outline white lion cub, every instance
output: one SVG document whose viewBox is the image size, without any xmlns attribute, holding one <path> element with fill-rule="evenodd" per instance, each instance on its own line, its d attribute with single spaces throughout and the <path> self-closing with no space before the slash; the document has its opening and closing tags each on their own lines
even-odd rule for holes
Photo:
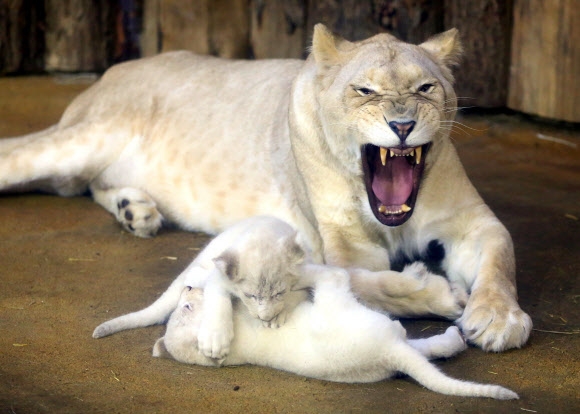
<svg viewBox="0 0 580 414">
<path fill-rule="evenodd" d="M 448 377 L 428 362 L 428 358 L 449 357 L 465 349 L 466 345 L 457 327 L 451 327 L 443 334 L 424 339 L 407 340 L 405 330 L 399 322 L 390 320 L 386 315 L 369 309 L 358 302 L 351 293 L 349 285 L 349 275 L 343 269 L 307 264 L 306 275 L 314 280 L 314 300 L 301 302 L 288 317 L 286 324 L 278 329 L 266 329 L 241 306 L 236 306 L 234 313 L 235 336 L 231 344 L 229 353 L 223 361 L 217 362 L 198 351 L 197 333 L 206 316 L 203 290 L 185 287 L 178 306 L 169 319 L 165 335 L 154 344 L 153 356 L 172 357 L 181 362 L 210 366 L 252 364 L 267 366 L 322 380 L 346 382 L 372 382 L 390 377 L 397 372 L 408 374 L 426 388 L 448 395 L 487 397 L 499 399 L 517 399 L 517 394 L 498 385 L 486 385 L 466 382 Z"/>
<path fill-rule="evenodd" d="M 177 278 L 160 298 L 147 308 L 107 321 L 96 328 L 92 337 L 100 338 L 123 330 L 163 323 L 177 306 L 182 289 L 186 286 L 204 287 L 205 293 L 204 305 L 206 312 L 197 334 L 198 347 L 207 357 L 220 359 L 227 355 L 233 335 L 232 297 L 239 298 L 246 307 L 248 313 L 266 327 L 277 328 L 283 324 L 288 314 L 299 303 L 308 298 L 307 286 L 299 283 L 305 254 L 297 239 L 297 233 L 291 226 L 280 220 L 269 216 L 258 216 L 241 222 L 217 236 Z"/>
</svg>

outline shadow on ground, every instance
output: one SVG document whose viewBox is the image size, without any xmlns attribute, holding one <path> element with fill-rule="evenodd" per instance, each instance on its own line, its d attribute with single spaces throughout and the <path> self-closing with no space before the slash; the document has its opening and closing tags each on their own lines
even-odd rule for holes
<svg viewBox="0 0 580 414">
<path fill-rule="evenodd" d="M 44 195 L 0 195 L 0 385 L 0 411 L 9 413 L 214 412 L 283 413 L 287 412 L 332 413 L 361 412 L 416 413 L 420 412 L 501 413 L 580 413 L 580 325 L 579 304 L 580 236 L 580 133 L 550 125 L 533 123 L 516 116 L 469 116 L 452 133 L 471 178 L 489 204 L 512 233 L 516 247 L 520 301 L 523 309 L 531 314 L 535 329 L 526 348 L 493 355 L 472 347 L 454 359 L 437 363 L 446 373 L 462 379 L 498 383 L 519 392 L 521 400 L 507 402 L 436 395 L 405 378 L 370 384 L 339 384 L 308 379 L 278 371 L 252 366 L 217 369 L 197 367 L 151 358 L 151 347 L 164 329 L 158 327 L 129 331 L 96 341 L 90 337 L 93 329 L 106 319 L 139 309 L 153 301 L 208 240 L 207 235 L 165 230 L 155 239 L 138 239 L 122 231 L 111 216 L 86 197 L 67 199 Z M 49 126 L 56 121 L 67 103 L 87 85 L 79 82 L 57 82 L 52 78 L 0 78 L 0 137 L 23 134 Z M 448 323 L 434 320 L 405 321 L 411 336 L 426 336 L 444 331 Z"/>
</svg>

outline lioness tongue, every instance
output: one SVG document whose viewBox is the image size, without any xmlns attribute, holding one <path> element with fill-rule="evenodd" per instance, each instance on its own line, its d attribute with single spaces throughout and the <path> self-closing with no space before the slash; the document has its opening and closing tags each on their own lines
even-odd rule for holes
<svg viewBox="0 0 580 414">
<path fill-rule="evenodd" d="M 404 157 L 394 157 L 388 159 L 384 167 L 378 158 L 375 164 L 375 172 L 372 181 L 372 189 L 375 195 L 384 206 L 400 206 L 405 203 L 411 194 L 413 187 L 413 168 Z"/>
</svg>

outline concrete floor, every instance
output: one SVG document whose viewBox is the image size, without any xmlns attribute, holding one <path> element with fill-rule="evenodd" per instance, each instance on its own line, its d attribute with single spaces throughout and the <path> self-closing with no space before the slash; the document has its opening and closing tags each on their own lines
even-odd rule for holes
<svg viewBox="0 0 580 414">
<path fill-rule="evenodd" d="M 516 246 L 520 302 L 534 321 L 534 330 L 526 348 L 493 355 L 472 347 L 454 359 L 437 363 L 446 373 L 462 379 L 503 384 L 519 393 L 522 399 L 508 402 L 450 397 L 431 392 L 406 379 L 351 385 L 312 380 L 269 369 L 251 366 L 217 369 L 196 367 L 150 357 L 151 347 L 164 328 L 156 327 L 125 332 L 98 341 L 91 338 L 92 329 L 107 319 L 145 306 L 155 299 L 208 239 L 205 235 L 166 230 L 153 240 L 138 239 L 122 231 L 111 216 L 86 197 L 67 199 L 44 195 L 0 195 L 0 413 L 220 412 L 284 413 L 288 412 L 331 413 L 416 413 L 420 412 L 501 413 L 580 413 L 580 325 L 579 304 L 580 236 L 580 133 L 575 129 L 532 123 L 519 117 L 502 115 L 493 117 L 469 116 L 453 135 L 470 176 L 486 200 L 511 231 Z M 84 82 L 46 78 L 1 78 L 0 83 L 0 137 L 28 133 L 55 123 L 67 103 L 88 84 Z M 441 332 L 448 324 L 437 320 L 405 321 L 411 337 Z"/>
</svg>

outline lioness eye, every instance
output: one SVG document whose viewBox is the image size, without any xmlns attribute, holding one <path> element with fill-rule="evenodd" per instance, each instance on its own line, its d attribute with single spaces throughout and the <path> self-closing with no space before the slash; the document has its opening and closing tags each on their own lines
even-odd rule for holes
<svg viewBox="0 0 580 414">
<path fill-rule="evenodd" d="M 374 91 L 368 88 L 356 88 L 355 90 L 362 96 L 368 96 L 374 93 Z"/>
<path fill-rule="evenodd" d="M 423 93 L 427 93 L 431 91 L 434 86 L 433 84 L 427 83 L 422 85 L 421 85 L 418 90 L 419 92 Z"/>
</svg>

